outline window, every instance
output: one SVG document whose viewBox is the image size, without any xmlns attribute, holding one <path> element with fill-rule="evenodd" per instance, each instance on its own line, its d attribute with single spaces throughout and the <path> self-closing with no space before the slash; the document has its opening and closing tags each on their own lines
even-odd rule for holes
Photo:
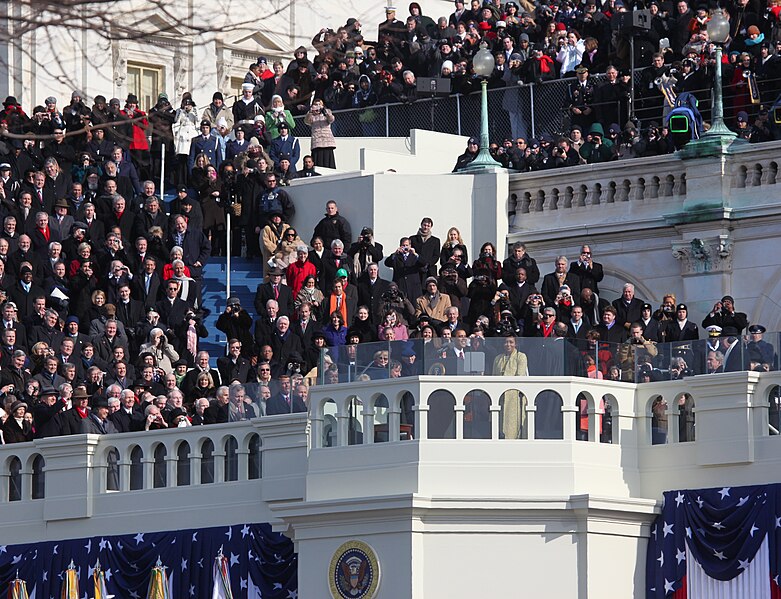
<svg viewBox="0 0 781 599">
<path fill-rule="evenodd" d="M 127 68 L 128 74 L 128 93 L 137 95 L 139 102 L 139 109 L 147 111 L 157 103 L 157 98 L 160 91 L 161 83 L 163 79 L 161 67 L 129 63 Z"/>
</svg>

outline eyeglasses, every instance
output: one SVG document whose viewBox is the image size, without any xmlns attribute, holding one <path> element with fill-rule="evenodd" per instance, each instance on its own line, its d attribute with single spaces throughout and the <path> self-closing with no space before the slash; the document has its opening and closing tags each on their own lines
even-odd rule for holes
<svg viewBox="0 0 781 599">
<path fill-rule="evenodd" d="M 555 315 L 551 314 L 544 314 L 543 313 L 542 318 L 551 318 Z"/>
</svg>

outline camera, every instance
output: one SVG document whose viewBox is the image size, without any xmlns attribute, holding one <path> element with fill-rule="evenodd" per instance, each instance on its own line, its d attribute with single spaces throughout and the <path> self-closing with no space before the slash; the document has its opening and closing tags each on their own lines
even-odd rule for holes
<svg viewBox="0 0 781 599">
<path fill-rule="evenodd" d="M 384 301 L 389 302 L 397 300 L 400 296 L 399 290 L 392 289 L 382 293 L 381 297 Z"/>
</svg>

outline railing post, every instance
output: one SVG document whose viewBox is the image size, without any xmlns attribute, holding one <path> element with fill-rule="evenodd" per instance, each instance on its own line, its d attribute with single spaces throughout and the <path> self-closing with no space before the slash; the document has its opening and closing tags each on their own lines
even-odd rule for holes
<svg viewBox="0 0 781 599">
<path fill-rule="evenodd" d="M 460 99 L 462 95 L 458 94 L 455 96 L 457 107 L 457 127 L 458 135 L 462 135 L 462 127 L 461 108 L 461 104 Z"/>
<path fill-rule="evenodd" d="M 384 107 L 385 115 L 385 137 L 389 137 L 389 105 L 386 104 Z"/>
<path fill-rule="evenodd" d="M 534 97 L 534 92 L 536 87 L 534 83 L 530 83 L 530 90 L 529 94 L 530 100 L 531 127 L 531 136 L 536 138 L 536 122 L 535 118 Z"/>
<path fill-rule="evenodd" d="M 458 441 L 464 438 L 463 433 L 463 429 L 465 409 L 466 409 L 463 403 L 457 404 L 454 406 L 455 418 L 455 437 Z"/>
</svg>

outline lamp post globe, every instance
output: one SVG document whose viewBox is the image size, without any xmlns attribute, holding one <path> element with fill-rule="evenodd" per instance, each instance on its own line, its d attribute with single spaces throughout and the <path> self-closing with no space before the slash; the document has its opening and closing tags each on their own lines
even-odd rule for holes
<svg viewBox="0 0 781 599">
<path fill-rule="evenodd" d="M 716 60 L 712 107 L 712 119 L 711 128 L 705 133 L 704 137 L 719 137 L 725 140 L 736 137 L 735 133 L 730 130 L 724 123 L 723 115 L 722 82 L 722 45 L 729 39 L 730 26 L 721 9 L 716 9 L 707 25 L 707 31 L 710 39 L 716 46 L 715 56 Z"/>
</svg>

